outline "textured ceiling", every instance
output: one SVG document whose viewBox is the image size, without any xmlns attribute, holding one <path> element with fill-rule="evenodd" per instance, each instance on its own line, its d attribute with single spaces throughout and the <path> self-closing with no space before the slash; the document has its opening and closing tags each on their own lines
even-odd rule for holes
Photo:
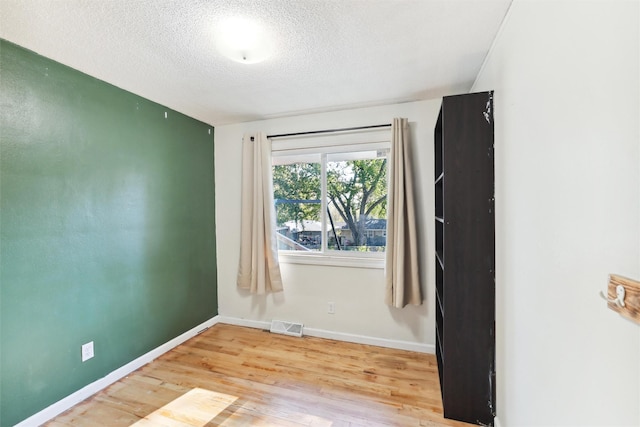
<svg viewBox="0 0 640 427">
<path fill-rule="evenodd" d="M 512 0 L 182 0 L 0 0 L 0 37 L 129 91 L 211 124 L 215 125 L 304 113 L 431 98 L 469 91 Z M 237 63 L 221 55 L 216 48 L 216 30 L 226 17 L 241 16 L 259 21 L 269 33 L 273 54 L 267 61 L 251 65 Z"/>
</svg>

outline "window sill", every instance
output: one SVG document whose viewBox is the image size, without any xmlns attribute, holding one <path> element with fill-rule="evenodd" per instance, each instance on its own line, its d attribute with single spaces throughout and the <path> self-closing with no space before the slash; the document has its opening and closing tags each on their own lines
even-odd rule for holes
<svg viewBox="0 0 640 427">
<path fill-rule="evenodd" d="M 279 253 L 279 261 L 284 264 L 297 264 L 316 265 L 340 267 L 375 269 L 385 269 L 385 257 L 371 257 L 337 256 L 314 254 L 295 254 Z"/>
</svg>

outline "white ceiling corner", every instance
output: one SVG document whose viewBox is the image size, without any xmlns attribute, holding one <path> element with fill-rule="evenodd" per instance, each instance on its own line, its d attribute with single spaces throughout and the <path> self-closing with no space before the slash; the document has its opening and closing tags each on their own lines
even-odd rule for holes
<svg viewBox="0 0 640 427">
<path fill-rule="evenodd" d="M 431 98 L 468 91 L 476 77 L 512 0 L 195 0 L 183 1 L 161 0 L 0 0 L 0 37 L 129 91 L 208 123 L 215 125 L 304 113 Z M 225 17 L 242 16 L 259 21 L 272 36 L 273 54 L 267 61 L 251 65 L 236 63 L 216 51 L 216 29 Z"/>
</svg>

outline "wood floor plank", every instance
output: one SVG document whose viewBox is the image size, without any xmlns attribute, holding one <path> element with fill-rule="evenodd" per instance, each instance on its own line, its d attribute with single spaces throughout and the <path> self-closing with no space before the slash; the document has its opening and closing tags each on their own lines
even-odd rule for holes
<svg viewBox="0 0 640 427">
<path fill-rule="evenodd" d="M 298 338 L 274 334 L 250 328 L 217 324 L 47 423 L 47 427 L 92 426 L 126 427 L 169 426 L 247 426 L 310 427 L 399 426 L 461 427 L 470 425 L 443 418 L 436 359 L 433 355 L 309 337 Z"/>
</svg>

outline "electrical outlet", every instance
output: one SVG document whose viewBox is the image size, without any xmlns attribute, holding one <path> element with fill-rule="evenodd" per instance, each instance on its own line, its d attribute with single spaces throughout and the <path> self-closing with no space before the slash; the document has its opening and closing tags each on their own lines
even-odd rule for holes
<svg viewBox="0 0 640 427">
<path fill-rule="evenodd" d="M 82 362 L 84 362 L 94 357 L 94 342 L 92 341 L 90 342 L 82 345 L 81 354 L 82 358 Z"/>
<path fill-rule="evenodd" d="M 328 314 L 335 314 L 335 308 L 336 310 L 335 302 L 329 302 L 328 305 Z"/>
</svg>

